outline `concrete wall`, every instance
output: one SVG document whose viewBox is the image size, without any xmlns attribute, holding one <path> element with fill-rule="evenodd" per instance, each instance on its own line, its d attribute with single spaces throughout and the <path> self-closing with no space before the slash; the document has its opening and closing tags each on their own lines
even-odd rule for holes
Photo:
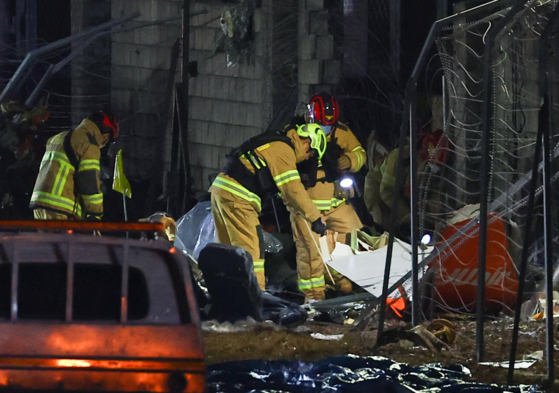
<svg viewBox="0 0 559 393">
<path fill-rule="evenodd" d="M 254 39 L 246 56 L 242 56 L 237 64 L 228 67 L 226 53 L 212 54 L 215 45 L 222 33 L 219 20 L 225 4 L 205 3 L 193 3 L 192 12 L 207 9 L 208 13 L 191 18 L 190 60 L 198 62 L 199 76 L 189 79 L 189 152 L 195 188 L 205 190 L 210 186 L 209 177 L 219 171 L 225 164 L 227 160 L 226 154 L 249 138 L 262 132 L 266 127 L 272 116 L 271 82 L 266 51 L 266 47 L 269 16 L 265 7 L 257 8 L 254 15 Z"/>
<path fill-rule="evenodd" d="M 113 19 L 121 17 L 137 12 L 142 14 L 128 25 L 132 26 L 175 16 L 176 20 L 170 21 L 123 32 L 112 35 L 111 90 L 111 101 L 120 118 L 122 142 L 126 156 L 124 161 L 126 174 L 136 180 L 143 181 L 151 177 L 161 179 L 164 170 L 168 164 L 169 158 L 165 156 L 163 146 L 168 134 L 167 120 L 169 96 L 166 89 L 171 63 L 172 46 L 181 36 L 182 0 L 111 0 L 111 15 Z"/>
<path fill-rule="evenodd" d="M 324 9 L 324 0 L 301 0 L 299 4 L 299 30 L 298 79 L 300 92 L 299 97 L 300 102 L 308 102 L 309 98 L 316 93 L 323 91 L 332 93 L 335 85 L 339 82 L 340 76 L 341 63 L 334 58 L 334 39 L 328 28 L 328 13 Z"/>
</svg>

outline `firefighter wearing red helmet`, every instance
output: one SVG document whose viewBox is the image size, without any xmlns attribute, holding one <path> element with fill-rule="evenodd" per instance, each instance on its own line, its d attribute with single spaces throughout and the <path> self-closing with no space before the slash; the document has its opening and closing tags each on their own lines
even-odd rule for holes
<svg viewBox="0 0 559 393">
<path fill-rule="evenodd" d="M 309 195 L 320 212 L 322 220 L 326 223 L 328 229 L 338 233 L 337 239 L 345 244 L 347 234 L 353 229 L 361 229 L 363 226 L 353 207 L 347 203 L 346 198 L 338 193 L 340 189 L 337 184 L 343 173 L 359 171 L 366 162 L 366 152 L 348 126 L 339 121 L 339 107 L 334 97 L 327 93 L 322 92 L 312 97 L 309 102 L 308 123 L 317 123 L 323 128 L 327 136 L 328 146 L 325 154 L 321 161 L 317 162 L 317 167 L 310 170 L 311 176 L 307 176 L 304 169 L 300 168 L 301 177 L 308 180 L 305 184 Z M 294 239 L 297 249 L 298 287 L 305 294 L 306 300 L 321 300 L 325 299 L 326 278 L 330 279 L 330 274 L 325 274 L 325 267 L 317 246 L 318 242 L 318 236 L 309 230 L 303 217 L 291 211 L 291 220 Z M 335 288 L 343 292 L 352 292 L 352 286 L 350 281 L 335 271 L 331 271 Z"/>
<path fill-rule="evenodd" d="M 60 133 L 52 137 L 47 142 L 46 147 L 29 206 L 33 210 L 35 219 L 68 220 L 101 219 L 103 215 L 103 196 L 100 186 L 100 167 L 101 149 L 118 136 L 119 128 L 116 116 L 109 111 L 102 110 L 91 113 L 75 130 Z"/>
</svg>

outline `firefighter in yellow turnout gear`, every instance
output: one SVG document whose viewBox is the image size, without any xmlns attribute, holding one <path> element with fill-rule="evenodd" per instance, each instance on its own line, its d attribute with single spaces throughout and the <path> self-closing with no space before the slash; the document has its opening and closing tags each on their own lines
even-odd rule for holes
<svg viewBox="0 0 559 393">
<path fill-rule="evenodd" d="M 86 119 L 73 131 L 63 132 L 52 137 L 48 140 L 29 206 L 33 211 L 35 219 L 71 220 L 100 219 L 103 214 L 103 195 L 100 188 L 100 166 L 101 148 L 118 136 L 119 127 L 116 118 L 113 114 L 107 111 L 98 111 L 93 113 Z"/>
<path fill-rule="evenodd" d="M 365 190 L 364 201 L 375 222 L 383 226 L 384 230 L 389 230 L 390 215 L 395 211 L 396 219 L 396 231 L 395 235 L 409 242 L 411 213 L 410 200 L 410 148 L 408 144 L 403 149 L 403 172 L 404 182 L 401 190 L 396 189 L 398 163 L 400 159 L 398 147 L 389 152 L 383 160 L 377 163 L 375 167 L 370 170 L 365 180 Z M 417 147 L 419 151 L 419 172 L 436 174 L 440 172 L 441 166 L 445 163 L 449 146 L 449 139 L 439 130 L 435 130 L 426 135 L 422 135 Z M 429 209 L 434 209 L 440 204 L 435 194 L 427 199 L 425 207 Z M 395 192 L 400 194 L 397 205 L 393 207 L 393 200 Z M 427 172 L 426 165 L 430 166 Z M 440 174 L 433 178 L 438 179 Z"/>
<path fill-rule="evenodd" d="M 326 234 L 326 225 L 321 221 L 319 212 L 311 200 L 300 180 L 296 164 L 307 159 L 314 154 L 321 158 L 326 148 L 326 137 L 319 125 L 304 125 L 285 134 L 268 132 L 249 139 L 233 152 L 225 168 L 218 175 L 210 188 L 212 210 L 217 234 L 218 242 L 244 248 L 252 256 L 255 274 L 261 289 L 265 289 L 264 252 L 261 229 L 258 216 L 262 208 L 262 202 L 279 192 L 287 208 L 296 212 L 306 221 L 310 223 L 313 231 L 322 235 Z"/>
<path fill-rule="evenodd" d="M 363 225 L 354 209 L 346 200 L 344 196 L 338 193 L 339 187 L 337 183 L 342 172 L 358 172 L 367 161 L 366 152 L 348 126 L 338 121 L 339 109 L 337 102 L 333 97 L 325 93 L 320 93 L 311 99 L 309 107 L 309 120 L 320 124 L 327 135 L 328 146 L 327 151 L 321 162 L 317 162 L 317 168 L 304 168 L 304 164 L 299 167 L 302 176 L 306 181 L 307 191 L 310 197 L 320 212 L 321 217 L 328 229 L 338 233 L 337 240 L 345 244 L 347 234 L 353 229 L 361 229 Z M 332 276 L 334 286 L 343 292 L 352 292 L 352 283 L 333 269 L 329 269 L 330 274 L 326 273 L 324 263 L 318 249 L 318 236 L 310 232 L 304 219 L 297 213 L 291 212 L 292 228 L 297 251 L 298 288 L 304 293 L 307 301 L 313 299 L 322 301 L 325 297 L 326 280 Z"/>
</svg>

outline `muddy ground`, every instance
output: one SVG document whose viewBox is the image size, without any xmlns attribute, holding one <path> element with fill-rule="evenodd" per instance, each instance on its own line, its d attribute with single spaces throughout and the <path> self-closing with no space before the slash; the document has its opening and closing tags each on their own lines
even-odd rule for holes
<svg viewBox="0 0 559 393">
<path fill-rule="evenodd" d="M 260 359 L 281 359 L 315 361 L 329 357 L 350 354 L 365 356 L 377 355 L 412 365 L 417 365 L 436 362 L 444 365 L 461 364 L 468 367 L 472 373 L 471 381 L 506 385 L 508 368 L 492 367 L 478 364 L 476 352 L 476 323 L 474 318 L 448 316 L 443 316 L 455 326 L 456 338 L 448 347 L 436 352 L 402 338 L 393 343 L 375 347 L 377 332 L 376 325 L 357 329 L 349 325 L 310 321 L 294 329 L 288 329 L 265 323 L 238 323 L 231 326 L 204 323 L 204 337 L 206 348 L 206 360 L 208 364 L 237 360 Z M 508 361 L 510 352 L 513 320 L 508 317 L 499 320 L 487 321 L 484 326 L 485 356 L 484 361 Z M 531 354 L 538 356 L 537 350 L 545 352 L 545 320 L 521 322 L 516 360 Z M 542 386 L 545 382 L 547 375 L 547 362 L 544 358 L 525 370 L 515 370 L 513 385 L 534 384 Z M 390 320 L 386 322 L 384 331 L 405 331 L 412 327 L 399 321 Z M 314 332 L 330 335 L 343 334 L 343 338 L 336 341 L 328 341 L 316 339 L 310 336 Z M 559 382 L 547 391 L 559 392 Z M 554 375 L 559 375 L 559 367 L 555 367 Z"/>
</svg>

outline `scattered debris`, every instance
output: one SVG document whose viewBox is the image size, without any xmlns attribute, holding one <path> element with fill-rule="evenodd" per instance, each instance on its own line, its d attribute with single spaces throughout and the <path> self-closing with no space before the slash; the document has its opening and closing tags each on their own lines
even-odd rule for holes
<svg viewBox="0 0 559 393">
<path fill-rule="evenodd" d="M 526 369 L 530 367 L 538 361 L 536 360 L 518 360 L 520 361 L 515 361 L 514 365 L 514 369 Z M 509 368 L 509 361 L 503 361 L 501 362 L 480 362 L 479 365 L 493 366 L 494 367 Z"/>
<path fill-rule="evenodd" d="M 384 332 L 377 338 L 376 347 L 398 342 L 402 340 L 410 341 L 416 345 L 425 347 L 434 352 L 439 352 L 443 349 L 449 349 L 449 344 L 455 341 L 456 333 L 453 325 L 450 321 L 439 319 L 441 320 L 435 320 L 426 325 L 419 325 L 410 329 L 408 327 L 391 329 Z"/>
<path fill-rule="evenodd" d="M 343 334 L 331 335 L 325 335 L 321 333 L 311 333 L 311 337 L 322 340 L 339 340 L 343 338 L 344 336 Z"/>
<path fill-rule="evenodd" d="M 221 323 L 216 320 L 203 321 L 201 325 L 203 333 L 231 333 L 250 332 L 258 329 L 263 330 L 268 329 L 277 331 L 282 327 L 270 321 L 259 322 L 251 318 L 246 318 L 248 319 L 238 321 L 234 323 L 226 322 Z"/>
<path fill-rule="evenodd" d="M 533 319 L 546 319 L 546 305 L 547 301 L 545 292 L 540 292 L 542 293 L 537 294 L 537 299 L 538 305 L 533 316 Z M 559 317 L 559 292 L 553 290 L 553 318 Z"/>
<path fill-rule="evenodd" d="M 543 350 L 539 350 L 529 354 L 527 354 L 523 356 L 524 360 L 534 360 L 539 361 L 543 360 L 544 356 L 544 352 Z"/>
</svg>

